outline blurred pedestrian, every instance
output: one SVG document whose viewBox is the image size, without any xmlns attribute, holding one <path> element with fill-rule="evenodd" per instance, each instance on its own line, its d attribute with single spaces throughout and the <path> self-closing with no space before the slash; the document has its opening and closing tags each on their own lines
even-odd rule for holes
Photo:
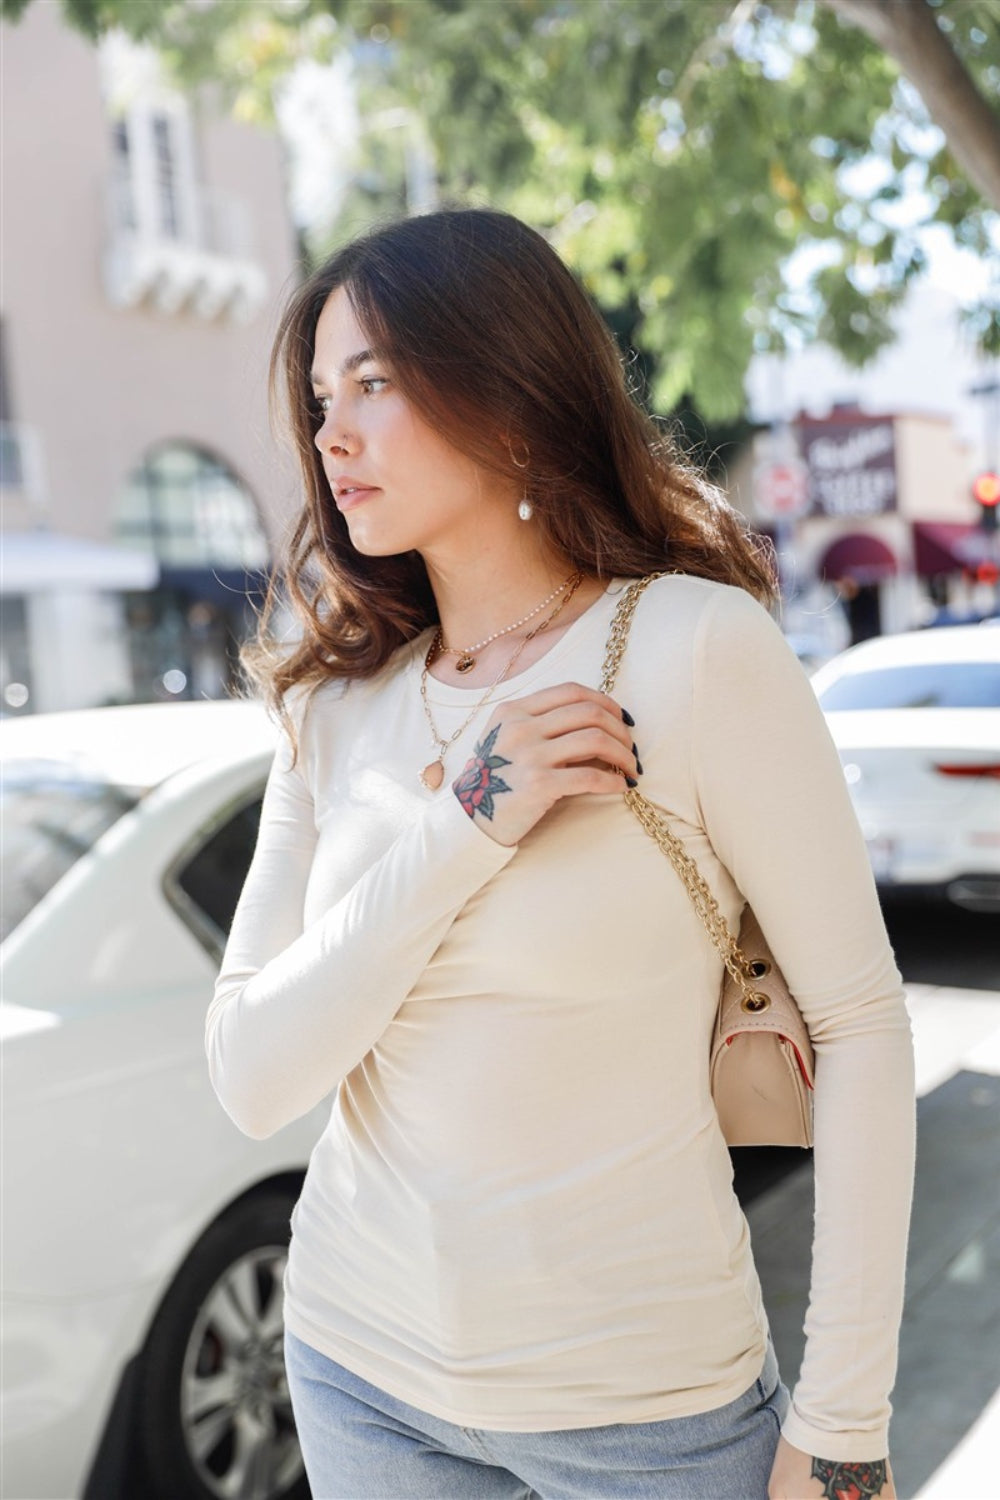
<svg viewBox="0 0 1000 1500">
<path fill-rule="evenodd" d="M 912 1170 L 913 1065 L 903 993 L 838 758 L 805 675 L 769 614 L 773 573 L 739 517 L 683 460 L 629 394 L 614 343 L 584 293 L 543 238 L 506 214 L 461 210 L 410 218 L 345 246 L 291 297 L 271 366 L 289 412 L 306 494 L 281 572 L 303 633 L 292 642 L 271 639 L 275 584 L 246 662 L 282 725 L 253 860 L 236 912 L 206 1027 L 212 1080 L 227 1111 L 247 1134 L 264 1138 L 335 1094 L 292 1221 L 285 1305 L 287 1373 L 313 1497 L 488 1497 L 590 1500 L 894 1495 L 886 1458 Z M 780 1379 L 729 1157 L 710 1093 L 707 1060 L 723 966 L 682 884 L 622 801 L 639 779 L 707 880 L 731 928 L 749 899 L 808 1023 L 816 1051 L 816 1233 L 805 1359 L 791 1398 Z M 612 698 L 598 690 L 608 635 L 624 587 L 649 574 Z"/>
</svg>

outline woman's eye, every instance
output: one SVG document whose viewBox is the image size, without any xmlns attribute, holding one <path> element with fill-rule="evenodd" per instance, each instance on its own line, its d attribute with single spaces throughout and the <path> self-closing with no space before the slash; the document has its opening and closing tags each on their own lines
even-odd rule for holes
<svg viewBox="0 0 1000 1500">
<path fill-rule="evenodd" d="M 391 383 L 388 377 L 372 375 L 360 377 L 358 383 L 364 396 L 376 396 Z M 333 398 L 329 395 L 317 395 L 313 397 L 315 413 L 318 419 L 322 419 L 330 409 Z"/>
</svg>

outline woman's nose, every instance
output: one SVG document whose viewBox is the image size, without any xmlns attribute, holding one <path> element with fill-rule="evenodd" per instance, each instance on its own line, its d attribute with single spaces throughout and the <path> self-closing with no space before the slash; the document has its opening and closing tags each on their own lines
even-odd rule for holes
<svg viewBox="0 0 1000 1500">
<path fill-rule="evenodd" d="M 324 420 L 315 435 L 314 441 L 321 454 L 339 453 L 346 454 L 356 450 L 356 441 L 346 429 L 342 419 L 338 419 L 336 413 L 331 410 L 324 413 Z"/>
</svg>

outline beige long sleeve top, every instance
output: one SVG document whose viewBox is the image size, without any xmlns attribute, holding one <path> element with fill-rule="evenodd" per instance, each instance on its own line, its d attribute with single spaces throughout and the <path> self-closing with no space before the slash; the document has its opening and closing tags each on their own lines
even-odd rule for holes
<svg viewBox="0 0 1000 1500">
<path fill-rule="evenodd" d="M 569 679 L 597 686 L 619 580 L 535 664 L 507 684 L 451 749 L 444 788 L 429 794 L 417 779 L 432 753 L 418 688 L 426 637 L 403 649 L 377 678 L 296 701 L 302 748 L 294 770 L 283 740 L 267 782 L 258 845 L 235 917 L 206 1025 L 211 1076 L 226 1110 L 249 1135 L 266 1136 L 333 1094 L 330 1120 L 313 1153 L 295 1215 L 286 1286 L 286 1321 L 293 1333 L 366 1379 L 419 1408 L 461 1425 L 508 1430 L 558 1429 L 686 1416 L 730 1402 L 754 1381 L 763 1361 L 767 1325 L 747 1232 L 709 1092 L 707 1056 L 722 967 L 679 879 L 615 794 L 564 799 L 514 849 L 499 846 L 463 811 L 450 789 L 496 702 Z M 634 715 L 647 796 L 666 810 L 733 927 L 749 898 L 811 1029 L 817 1055 L 815 1115 L 816 1226 L 805 1357 L 783 1432 L 796 1447 L 822 1457 L 858 1461 L 886 1455 L 914 1153 L 912 1051 L 903 994 L 838 757 L 807 679 L 771 617 L 743 590 L 681 575 L 657 580 L 640 601 L 615 695 Z M 435 722 L 447 737 L 482 691 L 429 681 Z"/>
</svg>

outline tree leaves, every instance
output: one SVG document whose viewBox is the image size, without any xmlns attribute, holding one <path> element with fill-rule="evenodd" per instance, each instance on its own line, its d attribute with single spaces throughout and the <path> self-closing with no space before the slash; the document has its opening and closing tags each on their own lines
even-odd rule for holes
<svg viewBox="0 0 1000 1500">
<path fill-rule="evenodd" d="M 921 265 L 919 222 L 944 222 L 960 242 L 985 254 L 997 220 L 961 175 L 913 89 L 901 84 L 897 64 L 862 31 L 841 21 L 826 5 L 794 0 L 734 4 L 731 0 L 252 0 L 191 5 L 153 0 L 62 0 L 68 17 L 93 35 L 117 21 L 137 35 L 156 37 L 184 79 L 224 81 L 242 117 L 267 120 L 275 87 L 300 57 L 349 50 L 364 120 L 357 189 L 349 196 L 335 240 L 406 204 L 405 131 L 394 130 L 391 145 L 383 123 L 403 109 L 426 123 L 444 199 L 506 207 L 544 230 L 605 309 L 623 312 L 649 372 L 653 401 L 669 407 L 687 392 L 705 416 L 724 420 L 742 409 L 744 371 L 753 352 L 823 336 L 854 362 L 864 362 L 891 336 L 891 313 Z M 994 0 L 929 0 L 941 30 L 994 110 L 1000 100 L 1000 9 Z M 971 318 L 985 347 L 997 341 L 1000 317 L 994 307 Z M 332 243 L 314 232 L 310 247 L 317 257 Z M 15 14 L 24 0 L 4 0 L 5 14 Z"/>
</svg>

